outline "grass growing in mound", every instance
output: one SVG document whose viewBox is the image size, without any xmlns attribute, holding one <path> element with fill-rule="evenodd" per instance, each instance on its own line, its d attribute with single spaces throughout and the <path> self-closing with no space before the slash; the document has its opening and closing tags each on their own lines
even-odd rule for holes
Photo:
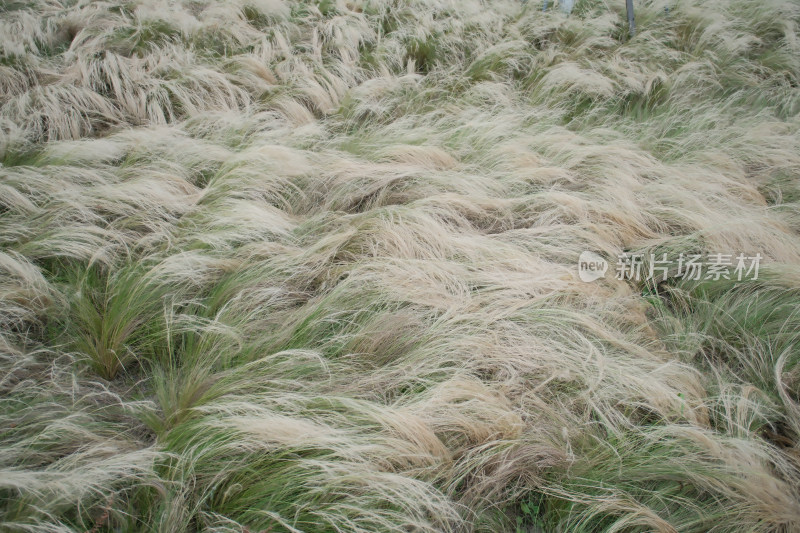
<svg viewBox="0 0 800 533">
<path fill-rule="evenodd" d="M 8 531 L 539 532 L 787 532 L 800 530 L 800 288 L 800 121 L 800 8 L 791 0 L 636 1 L 638 35 L 629 37 L 622 3 L 579 1 L 570 17 L 532 3 L 427 0 L 54 2 L 10 2 L 0 8 L 0 524 Z M 762 253 L 759 280 L 668 279 L 658 284 L 617 280 L 579 281 L 575 263 L 585 249 L 613 258 L 629 250 L 661 254 Z"/>
</svg>

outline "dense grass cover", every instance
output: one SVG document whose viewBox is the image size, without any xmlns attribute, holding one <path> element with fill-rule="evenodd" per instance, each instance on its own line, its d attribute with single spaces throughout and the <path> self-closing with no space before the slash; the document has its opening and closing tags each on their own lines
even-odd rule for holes
<svg viewBox="0 0 800 533">
<path fill-rule="evenodd" d="M 569 17 L 556 8 L 509 0 L 229 0 L 4 1 L 0 7 L 0 525 L 4 531 L 431 532 L 800 531 L 800 4 L 793 0 L 637 1 L 637 35 L 629 37 L 623 2 L 580 0 Z M 686 280 L 674 275 L 658 285 L 608 277 L 590 284 L 578 279 L 577 258 L 586 249 L 614 258 L 622 252 L 763 254 L 759 280 Z"/>
</svg>

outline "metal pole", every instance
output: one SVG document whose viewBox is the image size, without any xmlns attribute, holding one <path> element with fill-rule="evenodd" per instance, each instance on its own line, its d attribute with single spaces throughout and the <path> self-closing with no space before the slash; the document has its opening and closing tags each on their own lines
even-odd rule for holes
<svg viewBox="0 0 800 533">
<path fill-rule="evenodd" d="M 636 31 L 634 13 L 633 0 L 626 0 L 627 15 L 629 26 L 629 32 L 631 37 L 633 37 Z"/>
</svg>

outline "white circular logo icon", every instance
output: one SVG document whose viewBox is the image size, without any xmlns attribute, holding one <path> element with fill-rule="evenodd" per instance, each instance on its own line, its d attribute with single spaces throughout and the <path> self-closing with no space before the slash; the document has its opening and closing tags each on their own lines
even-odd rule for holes
<svg viewBox="0 0 800 533">
<path fill-rule="evenodd" d="M 579 276 L 582 281 L 587 282 L 591 282 L 604 277 L 608 267 L 608 263 L 602 256 L 590 251 L 585 251 L 580 254 L 578 268 L 579 266 Z"/>
</svg>

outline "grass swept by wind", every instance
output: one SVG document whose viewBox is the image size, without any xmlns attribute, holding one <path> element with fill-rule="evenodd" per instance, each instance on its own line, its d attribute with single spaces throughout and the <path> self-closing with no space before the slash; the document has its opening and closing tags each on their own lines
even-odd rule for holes
<svg viewBox="0 0 800 533">
<path fill-rule="evenodd" d="M 579 0 L 570 16 L 537 2 L 461 0 L 176 0 L 17 0 L 0 4 L 0 530 L 25 532 L 182 531 L 249 532 L 796 532 L 800 525 L 800 4 L 792 0 L 636 0 L 637 35 L 629 37 L 623 2 Z M 584 249 L 615 258 L 622 252 L 763 254 L 758 281 L 669 279 L 657 286 L 621 280 L 580 281 L 575 264 Z"/>
</svg>

